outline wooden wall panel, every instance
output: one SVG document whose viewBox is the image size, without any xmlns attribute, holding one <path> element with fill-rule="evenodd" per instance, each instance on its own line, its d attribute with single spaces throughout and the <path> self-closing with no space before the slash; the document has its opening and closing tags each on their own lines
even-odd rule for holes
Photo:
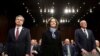
<svg viewBox="0 0 100 56">
<path fill-rule="evenodd" d="M 7 35 L 8 31 L 8 21 L 6 17 L 4 16 L 0 16 L 0 42 L 5 42 L 6 40 Z"/>
</svg>

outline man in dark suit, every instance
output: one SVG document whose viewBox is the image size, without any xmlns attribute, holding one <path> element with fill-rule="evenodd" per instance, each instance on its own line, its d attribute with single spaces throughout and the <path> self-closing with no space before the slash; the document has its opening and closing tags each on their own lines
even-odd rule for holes
<svg viewBox="0 0 100 56">
<path fill-rule="evenodd" d="M 65 45 L 63 47 L 63 55 L 66 56 L 75 56 L 75 50 L 74 46 L 70 44 L 70 40 L 69 39 L 65 39 L 64 43 Z"/>
<path fill-rule="evenodd" d="M 58 26 L 58 21 L 54 18 L 50 18 L 48 22 L 48 30 L 43 34 L 42 38 L 41 49 L 42 55 L 40 56 L 63 56 L 62 49 L 62 47 L 60 35 L 59 31 L 57 30 Z"/>
<path fill-rule="evenodd" d="M 24 17 L 22 15 L 18 15 L 18 17 L 17 15 L 15 21 L 16 25 L 15 28 L 10 29 L 8 34 L 7 45 L 7 52 L 8 56 L 29 56 L 30 52 L 30 42 L 31 38 L 30 40 L 31 36 L 30 38 L 30 33 L 29 29 L 22 27 L 22 26 L 24 22 Z"/>
<path fill-rule="evenodd" d="M 37 44 L 37 40 L 36 39 L 32 39 L 31 42 L 31 56 L 39 56 L 39 45 Z"/>
<path fill-rule="evenodd" d="M 87 22 L 85 20 L 81 20 L 83 21 L 80 21 L 80 24 L 81 28 L 76 30 L 75 31 L 75 40 L 77 45 L 78 45 L 80 53 L 79 51 L 79 53 L 83 55 L 81 56 L 93 56 L 91 55 L 96 56 L 96 48 L 95 39 L 93 34 L 91 30 L 87 29 Z M 79 54 L 79 56 L 80 56 L 80 55 Z"/>
</svg>

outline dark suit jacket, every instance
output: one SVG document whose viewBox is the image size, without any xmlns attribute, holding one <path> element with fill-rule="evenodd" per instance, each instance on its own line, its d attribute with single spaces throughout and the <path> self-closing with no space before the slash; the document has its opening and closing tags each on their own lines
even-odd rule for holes
<svg viewBox="0 0 100 56">
<path fill-rule="evenodd" d="M 59 38 L 61 38 L 59 32 L 57 31 L 55 32 L 56 38 L 57 39 L 52 38 L 52 32 L 51 34 L 50 30 L 48 30 L 43 34 L 42 38 L 42 42 L 41 47 L 42 56 L 63 56 L 62 49 L 61 39 Z"/>
<path fill-rule="evenodd" d="M 88 51 L 89 52 L 90 52 L 94 49 L 96 48 L 94 35 L 93 34 L 91 30 L 87 29 L 88 35 L 88 39 L 86 36 L 83 32 L 82 29 L 77 29 L 75 32 L 75 39 L 76 43 L 81 50 L 82 48 Z"/>
<path fill-rule="evenodd" d="M 70 45 L 69 45 L 71 56 L 75 56 L 75 50 L 74 46 Z M 63 52 L 64 56 L 67 56 L 68 54 L 67 46 L 65 44 L 63 47 Z"/>
<path fill-rule="evenodd" d="M 18 40 L 16 40 L 15 36 L 14 32 L 15 34 L 15 28 L 11 29 L 8 34 L 7 45 L 7 52 L 8 56 L 25 56 L 25 54 L 30 54 L 30 31 L 26 28 L 23 27 L 20 34 L 18 38 Z"/>
<path fill-rule="evenodd" d="M 4 45 L 3 47 L 3 43 L 0 43 L 0 56 L 4 50 L 3 49 Z"/>
<path fill-rule="evenodd" d="M 39 45 L 35 45 L 37 46 L 34 46 L 32 50 L 34 50 L 38 52 L 38 54 L 35 53 L 31 53 L 35 56 L 39 56 Z"/>
</svg>

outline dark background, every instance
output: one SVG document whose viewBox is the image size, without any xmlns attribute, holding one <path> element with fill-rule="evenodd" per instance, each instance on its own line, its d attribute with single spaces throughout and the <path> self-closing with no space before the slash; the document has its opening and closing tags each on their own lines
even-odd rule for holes
<svg viewBox="0 0 100 56">
<path fill-rule="evenodd" d="M 54 17 L 58 19 L 56 20 L 60 20 L 61 17 L 65 17 L 68 16 L 68 19 L 70 19 L 70 22 L 68 23 L 62 23 L 64 24 L 60 23 L 59 25 L 59 29 L 61 33 L 62 39 L 63 41 L 66 38 L 74 39 L 74 33 L 75 29 L 79 28 L 79 23 L 77 22 L 78 18 L 80 20 L 84 19 L 86 20 L 88 24 L 88 28 L 92 30 L 94 34 L 95 38 L 96 39 L 100 40 L 100 1 L 98 0 L 0 0 L 0 42 L 1 42 L 5 43 L 6 41 L 7 36 L 8 32 L 9 29 L 15 26 L 15 21 L 14 21 L 16 16 L 19 15 L 23 15 L 25 18 L 25 22 L 23 26 L 30 29 L 31 33 L 31 38 L 40 39 L 41 37 L 43 32 L 45 31 L 46 27 L 46 23 L 43 23 L 42 20 L 45 19 L 46 19 L 52 16 L 51 14 L 46 13 L 42 13 L 41 15 L 40 10 L 39 6 L 40 7 L 42 8 L 42 9 L 46 7 L 47 8 L 51 7 L 49 6 L 53 6 L 55 7 L 55 11 L 56 11 L 53 16 Z M 80 9 L 78 13 L 71 14 L 69 15 L 64 15 L 63 12 L 64 7 L 66 7 L 67 6 L 71 6 L 69 7 L 74 6 L 76 8 Z M 92 8 L 92 13 L 89 12 L 89 9 Z M 52 5 L 53 1 L 55 4 Z M 26 12 L 28 8 L 28 10 L 30 11 Z M 35 20 L 35 22 L 32 21 Z M 70 3 L 69 5 L 67 4 Z"/>
</svg>

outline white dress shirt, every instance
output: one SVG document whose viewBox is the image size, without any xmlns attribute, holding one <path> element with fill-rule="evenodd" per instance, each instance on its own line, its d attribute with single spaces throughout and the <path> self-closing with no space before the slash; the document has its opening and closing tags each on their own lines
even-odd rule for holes
<svg viewBox="0 0 100 56">
<path fill-rule="evenodd" d="M 67 51 L 68 55 L 66 56 L 71 56 L 70 49 L 69 45 L 67 45 L 67 47 L 68 53 Z"/>
<path fill-rule="evenodd" d="M 34 48 L 34 45 L 31 45 L 31 53 L 39 54 L 38 53 L 38 52 L 32 48 Z"/>
<path fill-rule="evenodd" d="M 32 55 L 33 51 L 32 53 L 33 50 L 33 45 L 31 45 L 31 50 L 30 51 Z"/>
<path fill-rule="evenodd" d="M 19 27 L 15 27 L 15 37 L 16 35 L 17 28 L 20 28 L 18 29 L 19 31 L 19 36 L 23 27 L 21 26 Z"/>
</svg>

